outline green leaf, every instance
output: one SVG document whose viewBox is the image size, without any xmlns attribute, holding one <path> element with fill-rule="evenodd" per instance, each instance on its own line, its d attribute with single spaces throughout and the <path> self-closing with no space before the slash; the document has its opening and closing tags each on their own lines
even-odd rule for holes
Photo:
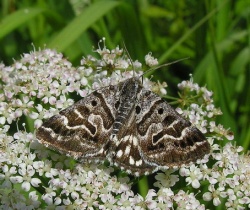
<svg viewBox="0 0 250 210">
<path fill-rule="evenodd" d="M 49 48 L 56 48 L 58 51 L 63 52 L 67 48 L 75 41 L 80 37 L 82 33 L 96 21 L 102 17 L 104 15 L 110 10 L 117 6 L 120 2 L 112 1 L 99 1 L 93 4 L 92 4 L 78 16 L 59 33 L 48 45 Z"/>
<path fill-rule="evenodd" d="M 22 9 L 15 12 L 5 17 L 0 23 L 0 39 L 4 37 L 12 31 L 19 27 L 28 21 L 32 20 L 35 16 L 37 16 L 45 11 L 45 9 L 39 8 L 25 8 L 27 9 Z"/>
</svg>

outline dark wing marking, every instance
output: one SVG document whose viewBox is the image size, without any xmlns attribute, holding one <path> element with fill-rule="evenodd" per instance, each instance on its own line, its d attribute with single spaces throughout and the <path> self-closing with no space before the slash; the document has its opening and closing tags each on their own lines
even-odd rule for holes
<svg viewBox="0 0 250 210">
<path fill-rule="evenodd" d="M 113 110 L 115 102 L 115 95 L 117 91 L 117 86 L 109 86 L 111 87 L 106 87 L 99 90 L 95 91 L 78 102 L 62 111 L 58 114 L 46 120 L 41 127 L 37 129 L 36 135 L 39 141 L 49 147 L 67 154 L 76 158 L 81 158 L 86 159 L 97 158 L 104 159 L 105 157 L 103 149 L 104 145 L 108 142 L 114 121 L 115 110 Z"/>
</svg>

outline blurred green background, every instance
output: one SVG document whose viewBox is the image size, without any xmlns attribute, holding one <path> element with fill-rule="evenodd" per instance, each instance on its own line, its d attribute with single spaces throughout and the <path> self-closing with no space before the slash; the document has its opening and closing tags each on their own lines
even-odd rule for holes
<svg viewBox="0 0 250 210">
<path fill-rule="evenodd" d="M 0 61 L 7 65 L 12 65 L 13 59 L 18 60 L 23 53 L 27 53 L 33 49 L 32 42 L 35 48 L 52 48 L 63 53 L 75 66 L 79 65 L 81 57 L 88 54 L 94 55 L 92 45 L 96 48 L 99 40 L 105 36 L 107 48 L 112 49 L 118 45 L 122 47 L 124 41 L 132 59 L 144 62 L 144 57 L 148 52 L 152 52 L 153 56 L 159 59 L 161 64 L 188 57 L 189 59 L 154 72 L 154 78 L 168 83 L 169 94 L 177 94 L 176 84 L 185 79 L 189 79 L 189 74 L 192 73 L 195 81 L 201 86 L 205 86 L 214 93 L 215 104 L 225 113 L 219 118 L 217 123 L 223 124 L 225 128 L 230 128 L 234 133 L 237 144 L 244 146 L 245 150 L 249 149 L 250 141 L 250 87 L 249 83 L 250 77 L 250 2 L 246 0 L 205 0 L 201 1 L 191 0 L 181 0 L 177 1 L 169 0 L 122 0 L 118 1 L 104 0 L 63 0 L 59 1 L 53 0 L 0 0 Z"/>
</svg>

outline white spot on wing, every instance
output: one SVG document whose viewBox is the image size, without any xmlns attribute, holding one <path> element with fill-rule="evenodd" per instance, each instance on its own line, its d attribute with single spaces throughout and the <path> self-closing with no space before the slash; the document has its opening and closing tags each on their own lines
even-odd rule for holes
<svg viewBox="0 0 250 210">
<path fill-rule="evenodd" d="M 133 144 L 136 148 L 138 145 L 138 138 L 134 136 L 133 137 Z"/>
<path fill-rule="evenodd" d="M 135 162 L 135 165 L 138 166 L 142 165 L 142 160 L 139 160 Z"/>
<path fill-rule="evenodd" d="M 131 140 L 131 135 L 129 135 L 124 137 L 120 140 L 122 141 L 126 141 L 125 142 L 129 140 L 130 142 Z"/>
<path fill-rule="evenodd" d="M 130 153 L 130 149 L 131 149 L 130 145 L 127 145 L 125 151 L 125 155 L 128 155 Z"/>
<path fill-rule="evenodd" d="M 139 175 L 139 172 L 135 172 L 135 176 L 139 177 L 140 173 Z"/>
<path fill-rule="evenodd" d="M 103 150 L 105 149 L 101 148 L 98 153 L 99 154 L 101 154 L 105 151 Z"/>
<path fill-rule="evenodd" d="M 130 155 L 129 160 L 130 165 L 134 165 L 135 163 L 134 158 L 131 156 Z"/>
<path fill-rule="evenodd" d="M 57 136 L 51 128 L 46 127 L 42 126 L 43 129 L 50 133 L 50 134 L 52 138 L 56 138 Z"/>
<path fill-rule="evenodd" d="M 119 159 L 123 154 L 123 151 L 121 150 L 119 150 L 116 155 Z"/>
<path fill-rule="evenodd" d="M 64 125 L 68 125 L 68 118 L 65 116 L 61 115 L 60 117 L 63 119 L 63 123 Z"/>
<path fill-rule="evenodd" d="M 134 146 L 138 146 L 138 138 L 136 136 L 130 135 L 128 135 L 124 137 L 120 140 L 125 142 L 128 141 L 129 141 L 130 144 L 134 143 L 133 144 Z"/>
<path fill-rule="evenodd" d="M 115 142 L 115 143 L 117 147 L 120 143 L 118 140 L 117 135 L 112 135 L 111 137 L 111 141 Z"/>
</svg>

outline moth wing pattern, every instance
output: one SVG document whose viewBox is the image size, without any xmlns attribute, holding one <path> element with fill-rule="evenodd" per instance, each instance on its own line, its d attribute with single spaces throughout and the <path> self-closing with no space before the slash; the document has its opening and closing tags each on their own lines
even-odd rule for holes
<svg viewBox="0 0 250 210">
<path fill-rule="evenodd" d="M 204 155 L 210 153 L 210 145 L 200 130 L 198 129 L 174 110 L 167 102 L 154 93 L 145 89 L 142 89 L 139 106 L 141 111 L 137 116 L 137 134 L 140 140 L 140 149 L 142 152 L 142 157 L 147 164 L 157 166 L 157 170 L 170 168 L 193 162 L 204 157 Z"/>
<path fill-rule="evenodd" d="M 112 131 L 112 126 L 114 122 L 114 114 L 113 108 L 115 105 L 115 96 L 118 90 L 116 86 L 108 86 L 95 91 L 69 107 L 61 111 L 56 115 L 46 120 L 38 129 L 36 133 L 36 137 L 40 142 L 53 149 L 69 155 L 77 159 L 90 160 L 96 161 L 105 159 L 105 152 L 103 148 L 109 138 L 110 134 Z"/>
<path fill-rule="evenodd" d="M 138 176 L 145 174 L 149 174 L 153 172 L 155 168 L 154 164 L 149 164 L 144 160 L 141 149 L 140 144 L 141 139 L 138 135 L 135 114 L 134 116 L 134 113 L 130 115 L 130 120 L 129 118 L 130 123 L 127 127 L 126 123 L 119 131 L 117 135 L 118 140 L 116 142 L 116 146 L 115 146 L 113 151 L 112 160 L 113 164 L 119 167 L 129 173 Z"/>
<path fill-rule="evenodd" d="M 210 152 L 210 145 L 201 131 L 181 116 L 165 101 L 159 96 L 143 87 L 138 77 L 133 77 L 117 84 L 117 85 L 105 87 L 95 91 L 73 105 L 45 121 L 41 127 L 37 130 L 36 136 L 41 143 L 81 160 L 97 161 L 108 159 L 111 164 L 117 166 L 131 174 L 138 176 L 145 174 L 149 174 L 160 169 L 166 169 L 179 166 L 186 163 L 194 162 Z"/>
<path fill-rule="evenodd" d="M 210 151 L 210 147 L 204 135 L 194 126 L 187 120 L 181 116 L 164 100 L 152 92 L 142 87 L 141 89 L 136 102 L 126 122 L 120 129 L 117 135 L 116 145 L 114 146 L 113 157 L 113 161 L 115 165 L 128 172 L 136 175 L 149 174 L 160 169 L 166 169 L 179 166 L 183 164 L 189 163 L 201 158 Z"/>
</svg>

